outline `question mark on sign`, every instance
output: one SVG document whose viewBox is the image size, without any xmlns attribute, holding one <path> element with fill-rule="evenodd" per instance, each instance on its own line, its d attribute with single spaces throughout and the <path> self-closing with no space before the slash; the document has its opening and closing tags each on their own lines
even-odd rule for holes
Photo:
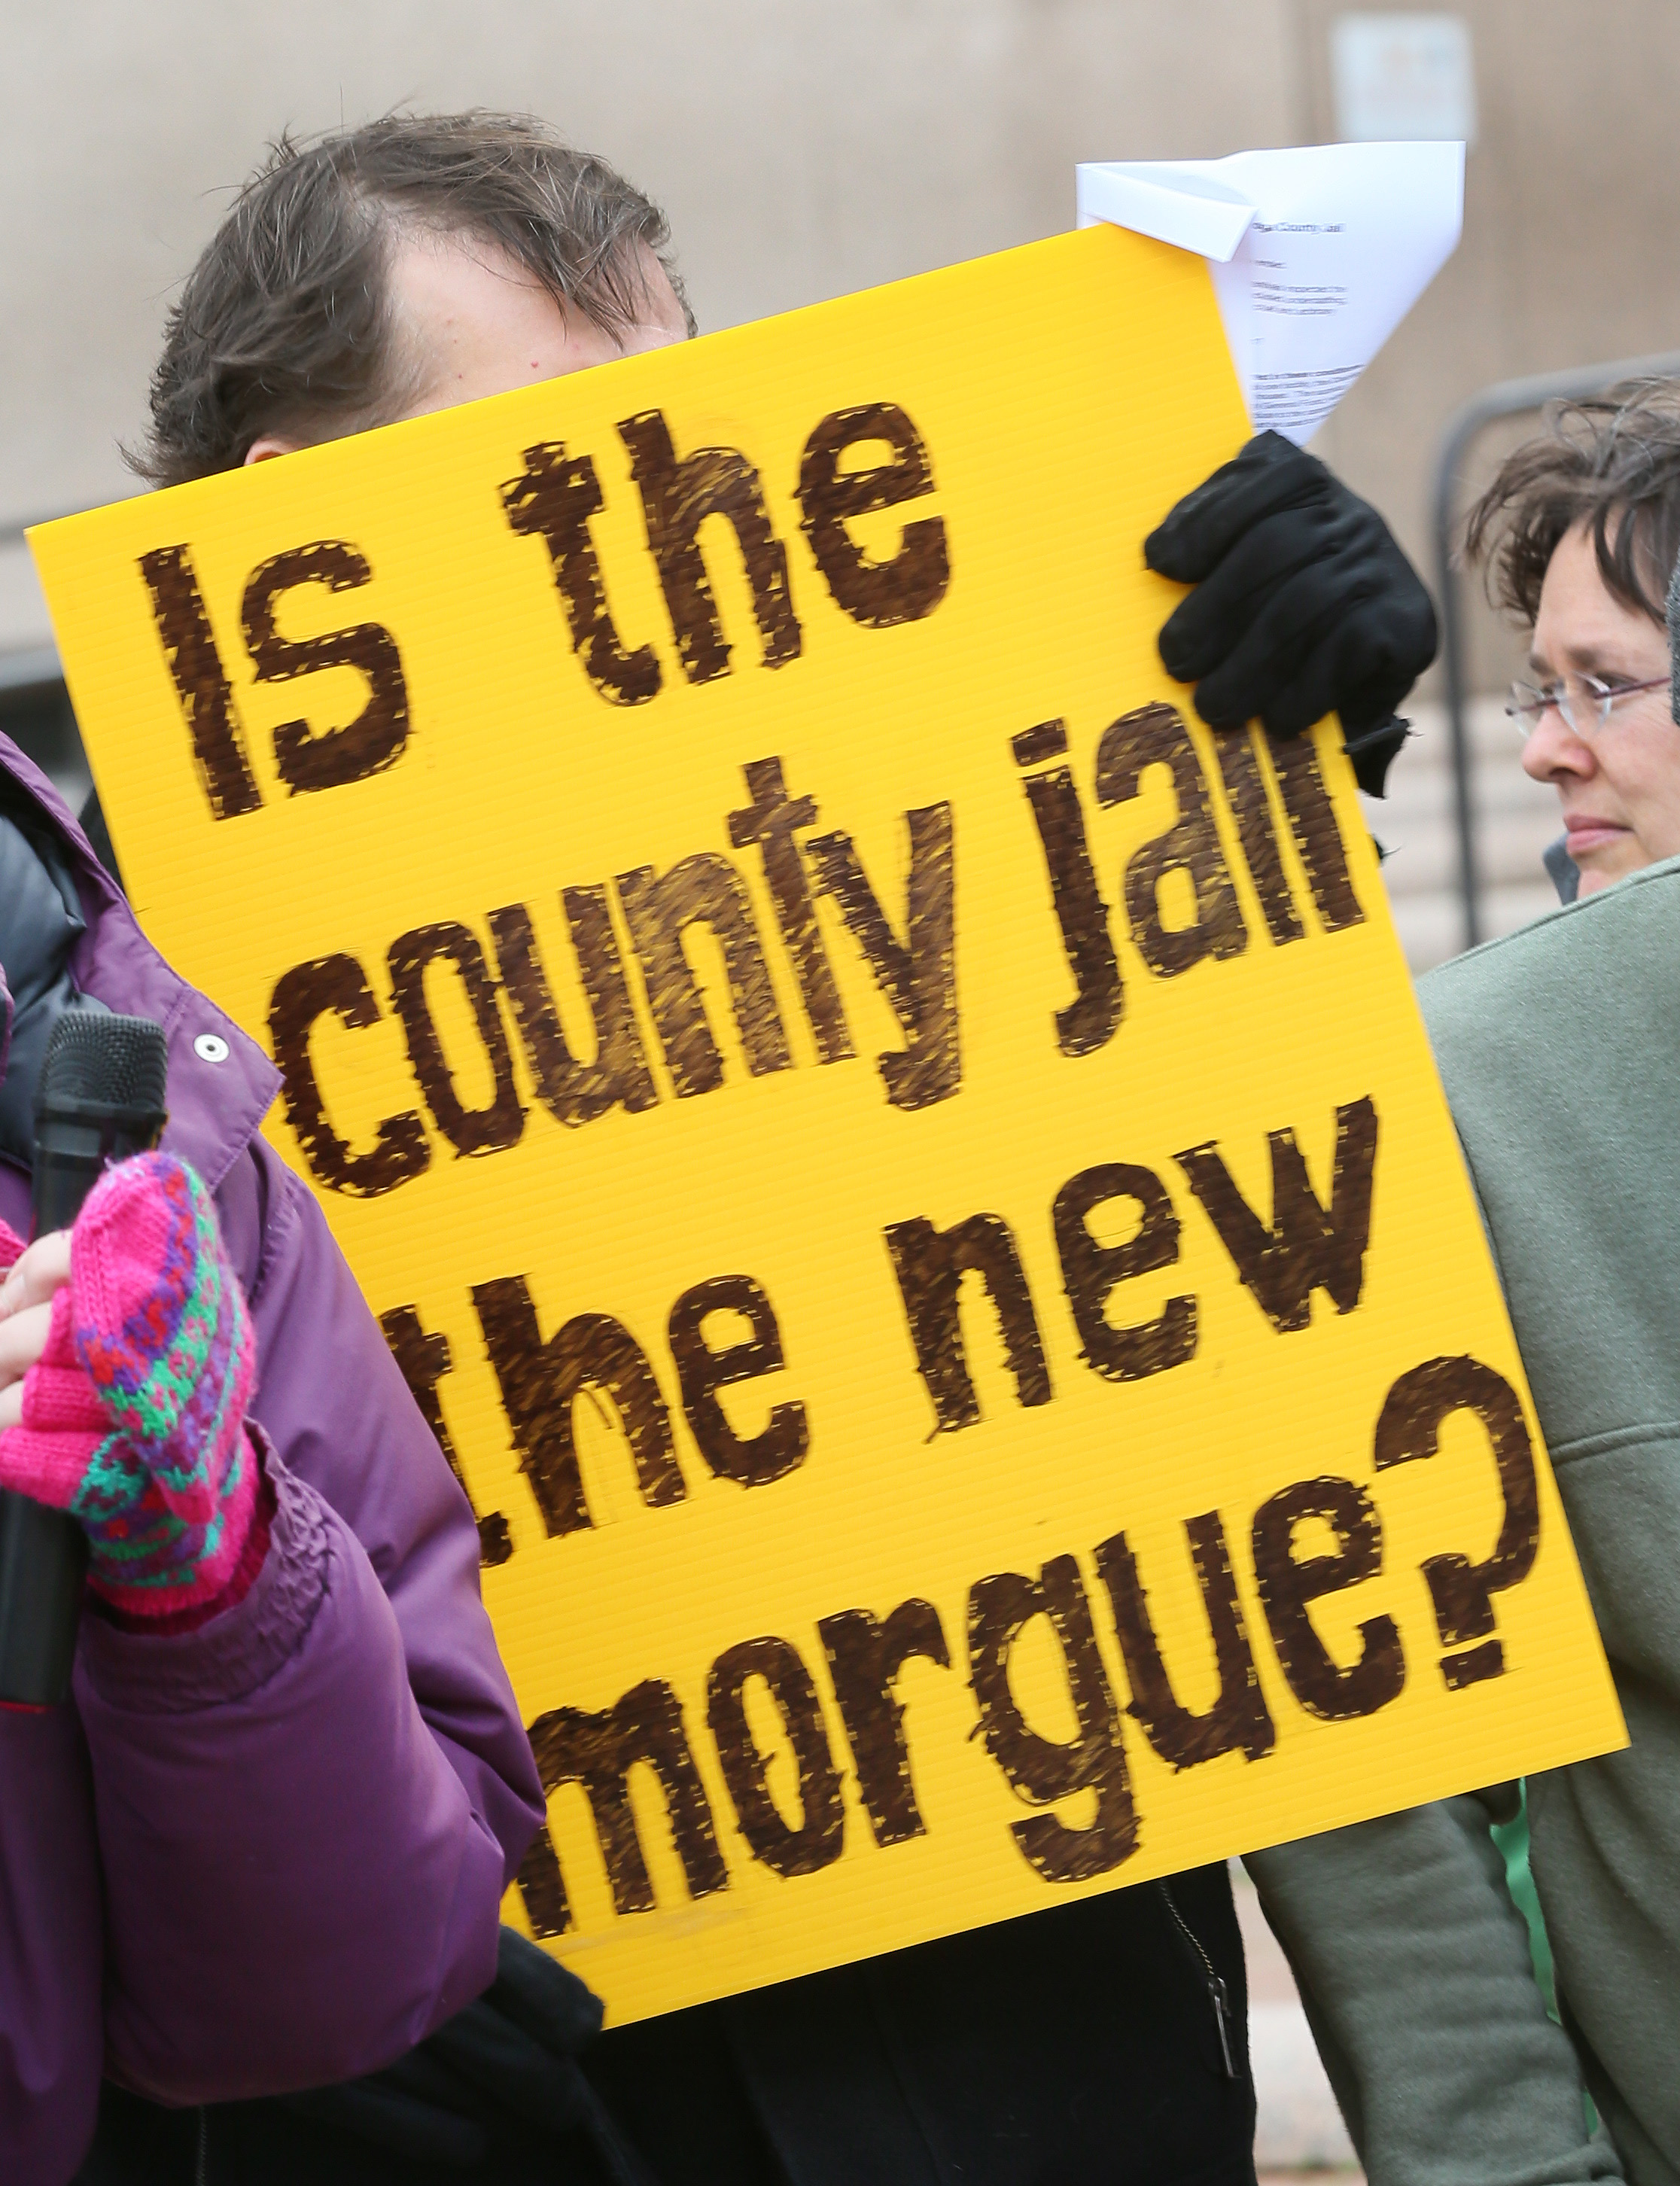
<svg viewBox="0 0 1680 2186">
<path fill-rule="evenodd" d="M 1455 1551 L 1429 1557 L 1420 1568 L 1431 1592 L 1442 1645 L 1450 1650 L 1439 1666 L 1451 1691 L 1504 1673 L 1505 1665 L 1492 1597 L 1521 1583 L 1533 1567 L 1539 1539 L 1537 1485 L 1532 1444 L 1517 1392 L 1498 1373 L 1473 1359 L 1462 1356 L 1436 1358 L 1408 1370 L 1396 1382 L 1386 1398 L 1375 1432 L 1375 1466 L 1379 1470 L 1437 1454 L 1442 1425 L 1454 1410 L 1470 1410 L 1480 1419 L 1490 1438 L 1504 1506 L 1504 1522 L 1492 1555 L 1480 1564 Z"/>
</svg>

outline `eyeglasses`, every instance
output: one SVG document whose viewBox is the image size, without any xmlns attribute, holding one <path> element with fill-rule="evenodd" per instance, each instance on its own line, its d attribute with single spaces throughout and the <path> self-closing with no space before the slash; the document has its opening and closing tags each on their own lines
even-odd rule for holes
<svg viewBox="0 0 1680 2186">
<path fill-rule="evenodd" d="M 1512 683 L 1506 712 L 1525 740 L 1534 733 L 1548 709 L 1555 708 L 1571 732 L 1582 738 L 1593 734 L 1608 722 L 1613 709 L 1621 701 L 1637 694 L 1670 687 L 1671 676 L 1667 675 L 1638 681 L 1611 684 L 1593 675 L 1564 676 L 1541 688 L 1519 681 Z"/>
</svg>

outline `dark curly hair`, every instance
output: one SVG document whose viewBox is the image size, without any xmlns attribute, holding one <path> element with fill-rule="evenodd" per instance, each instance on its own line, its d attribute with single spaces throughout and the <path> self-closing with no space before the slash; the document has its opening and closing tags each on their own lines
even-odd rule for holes
<svg viewBox="0 0 1680 2186">
<path fill-rule="evenodd" d="M 302 142 L 284 135 L 244 188 L 188 277 L 172 311 L 150 390 L 150 433 L 128 460 L 153 485 L 169 485 L 237 467 L 265 432 L 315 437 L 367 428 L 401 410 L 413 372 L 392 337 L 387 277 L 394 242 L 405 233 L 470 237 L 493 245 L 529 271 L 563 306 L 619 335 L 644 305 L 641 251 L 652 251 L 683 295 L 669 254 L 669 226 L 659 208 L 599 158 L 567 148 L 535 118 L 477 110 L 442 115 L 395 115 Z"/>
<path fill-rule="evenodd" d="M 1567 532 L 1588 525 L 1600 574 L 1608 590 L 1627 607 L 1664 625 L 1666 594 L 1680 552 L 1680 381 L 1641 380 L 1621 383 L 1599 397 L 1547 406 L 1544 431 L 1509 455 L 1467 517 L 1464 541 L 1467 559 L 1485 563 L 1493 600 L 1533 623 L 1551 557 Z"/>
</svg>

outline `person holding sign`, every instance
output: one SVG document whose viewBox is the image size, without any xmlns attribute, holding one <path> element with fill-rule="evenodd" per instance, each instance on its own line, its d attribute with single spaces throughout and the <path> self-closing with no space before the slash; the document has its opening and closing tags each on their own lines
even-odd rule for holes
<svg viewBox="0 0 1680 2186">
<path fill-rule="evenodd" d="M 1252 2177 L 1252 2094 L 1246 2063 L 1242 1956 L 1224 1871 L 1216 1865 L 607 2032 L 585 2059 L 588 2077 L 667 2186 L 686 2181 L 1054 2180 L 1094 2178 L 1240 2186 Z M 389 121 L 279 154 L 241 198 L 186 287 L 155 380 L 149 475 L 176 484 L 681 339 L 691 328 L 652 209 L 599 163 L 567 153 L 534 123 L 468 115 Z M 1433 650 L 1429 603 L 1381 523 L 1315 462 L 1264 435 L 1174 515 L 1149 549 L 1156 568 L 1199 585 L 1165 636 L 1176 672 L 1201 679 L 1201 711 L 1224 726 L 1260 715 L 1286 735 L 1341 705 L 1365 784 L 1376 790 L 1404 733 L 1393 712 Z M 447 2027 L 404 2066 L 314 2102 L 311 2176 L 367 2176 L 373 2143 L 410 2151 L 406 2177 L 432 2176 L 414 2154 L 472 2106 L 447 2073 L 428 2073 Z M 591 632 L 591 674 L 633 672 L 597 628 Z M 264 2105 L 265 2130 L 280 2137 L 297 2118 Z"/>
<path fill-rule="evenodd" d="M 8 747 L 0 757 L 1 1051 L 12 1047 L 0 1107 L 0 1483 L 72 1513 L 92 1545 L 75 1707 L 0 1716 L 0 1895 L 12 1909 L 0 1989 L 0 2167 L 21 2186 L 61 2186 L 87 2152 L 87 2179 L 250 2178 L 252 2162 L 311 2162 L 308 2115 L 249 2100 L 383 2066 L 452 2014 L 432 2073 L 490 2076 L 501 2124 L 428 2120 L 423 2155 L 511 2162 L 537 2132 L 596 2141 L 602 2177 L 621 2175 L 596 2105 L 569 2065 L 601 2015 L 580 1985 L 497 1924 L 497 1903 L 542 1809 L 535 1770 L 478 1596 L 479 1538 L 469 1511 L 308 1193 L 255 1135 L 277 1078 L 254 1043 L 160 960 L 45 779 Z M 25 1249 L 34 1070 L 61 1016 L 105 1010 L 151 1015 L 170 1028 L 169 1122 L 164 1152 L 111 1175 L 76 1228 Z M 584 317 L 564 329 L 560 370 L 618 351 L 610 299 L 632 289 L 646 202 L 585 174 L 579 245 L 602 324 Z M 293 429 L 324 380 L 305 338 L 262 390 L 265 423 Z M 450 350 L 448 386 L 480 393 L 470 339 Z M 182 412 L 204 425 L 204 384 L 182 395 Z M 364 2097 L 362 2113 L 385 2121 L 391 2091 Z M 665 337 L 686 329 L 669 289 Z"/>
<path fill-rule="evenodd" d="M 48 782 L 8 745 L 0 755 L 0 948 L 12 1067 L 0 1086 L 0 1256 L 14 1264 L 0 1304 L 0 1482 L 73 1513 L 93 1549 L 73 1706 L 0 1715 L 0 2171 L 21 2186 L 61 2186 L 87 2155 L 104 2074 L 106 2103 L 87 2178 L 247 2176 L 227 2147 L 235 2114 L 201 2107 L 343 2079 L 389 2063 L 489 1987 L 473 2029 L 517 2081 L 519 2027 L 552 2063 L 592 2029 L 557 1967 L 533 2001 L 524 1965 L 498 1936 L 498 1903 L 542 1810 L 539 1781 L 477 1589 L 479 1541 L 469 1510 L 308 1192 L 255 1134 L 277 1079 L 256 1045 L 163 963 Z M 76 1230 L 28 1248 L 32 1073 L 53 1025 L 71 1012 L 150 1016 L 168 1029 L 170 1119 L 161 1152 L 114 1174 L 91 1199 Z M 631 246 L 604 238 L 613 266 Z"/>
</svg>

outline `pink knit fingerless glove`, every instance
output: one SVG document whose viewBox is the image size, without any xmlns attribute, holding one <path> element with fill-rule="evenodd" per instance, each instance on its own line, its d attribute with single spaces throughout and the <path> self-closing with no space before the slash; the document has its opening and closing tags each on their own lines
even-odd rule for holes
<svg viewBox="0 0 1680 2186">
<path fill-rule="evenodd" d="M 0 1483 L 74 1515 L 89 1537 L 89 1588 L 126 1616 L 171 1617 L 216 1599 L 233 1578 L 252 1529 L 259 1466 L 244 1423 L 255 1369 L 255 1342 L 240 1286 L 226 1256 L 210 1195 L 192 1169 L 172 1156 L 151 1152 L 113 1167 L 88 1197 L 71 1232 L 71 1279 L 53 1298 L 48 1345 L 24 1382 L 22 1424 L 0 1437 Z"/>
</svg>

